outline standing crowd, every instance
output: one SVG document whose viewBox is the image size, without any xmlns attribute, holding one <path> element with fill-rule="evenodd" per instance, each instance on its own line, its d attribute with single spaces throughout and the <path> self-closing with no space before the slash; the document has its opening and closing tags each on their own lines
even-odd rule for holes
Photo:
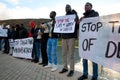
<svg viewBox="0 0 120 80">
<path fill-rule="evenodd" d="M 9 53 L 10 50 L 9 39 L 20 39 L 29 37 L 33 37 L 33 43 L 32 58 L 31 62 L 38 63 L 39 61 L 41 56 L 42 60 L 43 61 L 38 64 L 42 65 L 45 68 L 51 68 L 51 70 L 52 72 L 57 70 L 58 68 L 58 64 L 57 47 L 58 39 L 61 38 L 62 40 L 62 51 L 63 61 L 64 61 L 62 70 L 58 73 L 62 74 L 68 72 L 67 76 L 70 77 L 72 77 L 74 74 L 75 65 L 74 62 L 74 57 L 75 41 L 78 37 L 79 25 L 80 21 L 84 18 L 95 17 L 99 16 L 98 12 L 94 11 L 92 8 L 92 4 L 88 2 L 85 5 L 85 12 L 83 13 L 83 17 L 79 18 L 76 11 L 73 9 L 71 7 L 68 3 L 65 7 L 66 14 L 64 15 L 70 15 L 74 14 L 76 16 L 75 21 L 75 28 L 74 33 L 65 33 L 59 34 L 61 33 L 55 33 L 53 32 L 55 24 L 56 11 L 51 11 L 49 16 L 50 16 L 51 19 L 50 22 L 42 23 L 38 23 L 37 26 L 34 22 L 30 22 L 31 30 L 29 33 L 26 28 L 25 28 L 23 24 L 19 25 L 12 26 L 10 30 L 9 27 L 3 27 L 7 29 L 8 29 L 8 37 L 5 37 L 4 40 L 5 45 L 4 46 L 4 53 Z M 88 78 L 88 60 L 84 59 L 83 60 L 83 75 L 78 78 L 78 80 L 83 80 Z M 93 70 L 93 75 L 91 80 L 97 80 L 98 78 L 98 64 L 92 62 Z M 68 52 L 70 55 L 70 70 L 68 69 L 67 58 Z M 2 46 L 3 37 L 0 37 L 0 50 L 2 50 L 1 44 Z"/>
</svg>

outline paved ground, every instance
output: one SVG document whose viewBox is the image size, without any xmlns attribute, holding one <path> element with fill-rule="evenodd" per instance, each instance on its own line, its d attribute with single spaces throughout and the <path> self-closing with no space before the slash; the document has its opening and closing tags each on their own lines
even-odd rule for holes
<svg viewBox="0 0 120 80">
<path fill-rule="evenodd" d="M 81 73 L 76 71 L 73 77 L 69 78 L 66 76 L 67 74 L 68 73 L 64 74 L 59 74 L 59 71 L 61 69 L 59 65 L 59 70 L 55 71 L 57 72 L 51 72 L 50 69 L 45 69 L 41 66 L 37 64 L 30 62 L 30 60 L 22 59 L 15 58 L 9 55 L 5 54 L 0 54 L 0 80 L 77 80 L 77 78 L 81 75 L 82 75 Z M 90 80 L 91 77 L 90 76 L 88 80 Z M 102 78 L 101 80 L 103 80 Z"/>
</svg>

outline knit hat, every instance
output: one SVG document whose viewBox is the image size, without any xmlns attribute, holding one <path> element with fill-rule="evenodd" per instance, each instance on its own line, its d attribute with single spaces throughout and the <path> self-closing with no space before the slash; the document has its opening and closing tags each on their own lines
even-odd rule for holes
<svg viewBox="0 0 120 80">
<path fill-rule="evenodd" d="M 90 5 L 92 8 L 92 4 L 89 2 L 87 2 L 86 5 Z"/>
</svg>

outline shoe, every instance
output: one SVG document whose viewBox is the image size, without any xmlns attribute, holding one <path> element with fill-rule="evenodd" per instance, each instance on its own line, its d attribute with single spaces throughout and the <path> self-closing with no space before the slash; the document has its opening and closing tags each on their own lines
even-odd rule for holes
<svg viewBox="0 0 120 80">
<path fill-rule="evenodd" d="M 67 76 L 68 77 L 72 77 L 74 73 L 73 69 L 72 71 L 71 69 Z"/>
<path fill-rule="evenodd" d="M 57 70 L 58 69 L 57 65 L 53 65 L 53 68 L 50 70 L 53 72 Z"/>
<path fill-rule="evenodd" d="M 42 64 L 43 67 L 47 66 L 47 64 Z"/>
<path fill-rule="evenodd" d="M 40 61 L 35 60 L 34 63 L 38 63 Z"/>
<path fill-rule="evenodd" d="M 52 68 L 52 64 L 50 63 L 47 63 L 49 64 L 43 67 L 45 68 Z"/>
<path fill-rule="evenodd" d="M 43 63 L 39 63 L 39 65 L 43 65 Z"/>
<path fill-rule="evenodd" d="M 88 76 L 82 75 L 82 76 L 77 79 L 80 80 L 88 79 Z"/>
<path fill-rule="evenodd" d="M 62 71 L 58 72 L 60 73 L 63 73 L 68 72 L 68 69 L 63 68 Z"/>
<path fill-rule="evenodd" d="M 91 80 L 96 80 L 98 79 L 94 77 L 93 76 Z"/>
<path fill-rule="evenodd" d="M 31 62 L 34 62 L 36 60 L 32 59 Z"/>
</svg>

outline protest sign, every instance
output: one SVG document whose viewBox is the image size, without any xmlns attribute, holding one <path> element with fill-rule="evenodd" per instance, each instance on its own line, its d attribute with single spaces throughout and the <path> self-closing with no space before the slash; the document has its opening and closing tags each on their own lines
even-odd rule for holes
<svg viewBox="0 0 120 80">
<path fill-rule="evenodd" d="M 1 25 L 0 26 L 0 37 L 7 37 L 8 36 L 7 33 L 8 30 L 7 29 L 3 29 Z"/>
<path fill-rule="evenodd" d="M 15 57 L 26 58 L 30 59 L 33 57 L 31 57 L 33 46 L 33 38 L 27 38 L 23 39 L 18 39 L 14 41 L 14 45 L 13 56 Z"/>
<path fill-rule="evenodd" d="M 92 61 L 107 67 L 114 70 L 118 72 L 120 72 L 120 14 L 116 14 L 112 15 L 99 17 L 88 18 L 84 18 L 80 23 L 80 28 L 79 32 L 80 30 L 79 37 L 79 53 L 80 57 L 85 58 L 83 59 L 88 59 Z"/>
<path fill-rule="evenodd" d="M 14 47 L 15 43 L 14 45 L 14 40 L 13 39 L 9 39 L 9 44 L 11 48 Z"/>
<path fill-rule="evenodd" d="M 54 31 L 56 33 L 74 33 L 75 27 L 75 15 L 68 15 L 64 16 L 56 17 L 56 21 Z"/>
</svg>

